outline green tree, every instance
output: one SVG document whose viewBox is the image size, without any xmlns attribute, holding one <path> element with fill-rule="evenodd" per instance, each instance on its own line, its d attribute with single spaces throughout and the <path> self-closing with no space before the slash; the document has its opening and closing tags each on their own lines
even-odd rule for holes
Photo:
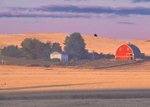
<svg viewBox="0 0 150 107">
<path fill-rule="evenodd" d="M 71 34 L 71 35 L 66 37 L 65 39 L 64 46 L 65 44 L 64 49 L 68 54 L 75 54 L 78 58 L 82 58 L 83 56 L 84 51 L 85 49 L 85 45 L 86 45 L 84 41 L 84 40 L 80 34 L 81 33 L 74 32 L 76 33 Z"/>
<path fill-rule="evenodd" d="M 51 49 L 52 45 L 51 47 L 51 42 L 48 41 L 48 42 L 44 44 L 43 52 L 42 57 L 42 59 L 49 59 L 50 57 Z"/>
<path fill-rule="evenodd" d="M 4 56 L 15 57 L 21 57 L 22 55 L 21 51 L 20 50 L 17 46 L 11 45 L 7 47 L 5 47 L 2 49 L 2 53 Z"/>
<path fill-rule="evenodd" d="M 61 47 L 59 43 L 55 42 L 54 44 L 53 42 L 52 49 L 51 51 L 53 52 L 56 51 L 58 52 L 62 52 L 62 51 Z"/>
<path fill-rule="evenodd" d="M 29 38 L 25 38 L 27 39 L 23 39 L 25 40 L 21 43 L 23 55 L 27 58 L 30 59 L 40 59 L 43 53 L 44 43 L 43 43 L 37 39 L 33 38 L 35 39 Z"/>
</svg>

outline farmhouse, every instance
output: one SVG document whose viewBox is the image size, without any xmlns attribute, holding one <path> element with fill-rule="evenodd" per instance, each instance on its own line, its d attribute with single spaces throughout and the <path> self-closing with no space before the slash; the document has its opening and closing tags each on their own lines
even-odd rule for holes
<svg viewBox="0 0 150 107">
<path fill-rule="evenodd" d="M 135 60 L 136 58 L 140 58 L 141 57 L 141 53 L 138 47 L 132 44 L 128 43 L 129 44 L 124 44 L 119 46 L 116 51 L 115 54 L 115 58 L 118 60 Z"/>
<path fill-rule="evenodd" d="M 68 62 L 68 54 L 66 52 L 62 52 L 60 53 L 56 51 L 50 54 L 50 59 L 60 59 L 61 62 Z"/>
</svg>

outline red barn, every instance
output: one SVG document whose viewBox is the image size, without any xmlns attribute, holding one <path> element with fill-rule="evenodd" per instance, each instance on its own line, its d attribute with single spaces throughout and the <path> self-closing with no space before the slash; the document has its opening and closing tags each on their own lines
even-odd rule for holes
<svg viewBox="0 0 150 107">
<path fill-rule="evenodd" d="M 115 58 L 118 60 L 133 60 L 137 58 L 140 58 L 141 57 L 141 53 L 138 47 L 132 44 L 124 44 L 120 46 L 119 46 L 116 51 L 115 54 Z"/>
</svg>

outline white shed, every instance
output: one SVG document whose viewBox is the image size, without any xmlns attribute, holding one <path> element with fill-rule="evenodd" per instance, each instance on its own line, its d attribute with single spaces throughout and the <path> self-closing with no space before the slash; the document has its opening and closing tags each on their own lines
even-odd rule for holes
<svg viewBox="0 0 150 107">
<path fill-rule="evenodd" d="M 50 55 L 50 59 L 56 59 L 54 58 L 60 59 L 61 62 L 68 62 L 68 54 L 64 52 L 60 53 L 55 51 L 56 52 L 51 53 Z"/>
</svg>

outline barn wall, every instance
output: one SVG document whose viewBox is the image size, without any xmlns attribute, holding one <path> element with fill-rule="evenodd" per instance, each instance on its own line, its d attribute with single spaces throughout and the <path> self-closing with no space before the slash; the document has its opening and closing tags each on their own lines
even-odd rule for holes
<svg viewBox="0 0 150 107">
<path fill-rule="evenodd" d="M 134 59 L 133 53 L 131 48 L 129 46 L 125 45 L 121 45 L 116 51 L 115 55 L 116 59 L 121 60 L 129 60 Z M 131 57 L 132 57 L 132 58 L 131 59 Z"/>
</svg>

